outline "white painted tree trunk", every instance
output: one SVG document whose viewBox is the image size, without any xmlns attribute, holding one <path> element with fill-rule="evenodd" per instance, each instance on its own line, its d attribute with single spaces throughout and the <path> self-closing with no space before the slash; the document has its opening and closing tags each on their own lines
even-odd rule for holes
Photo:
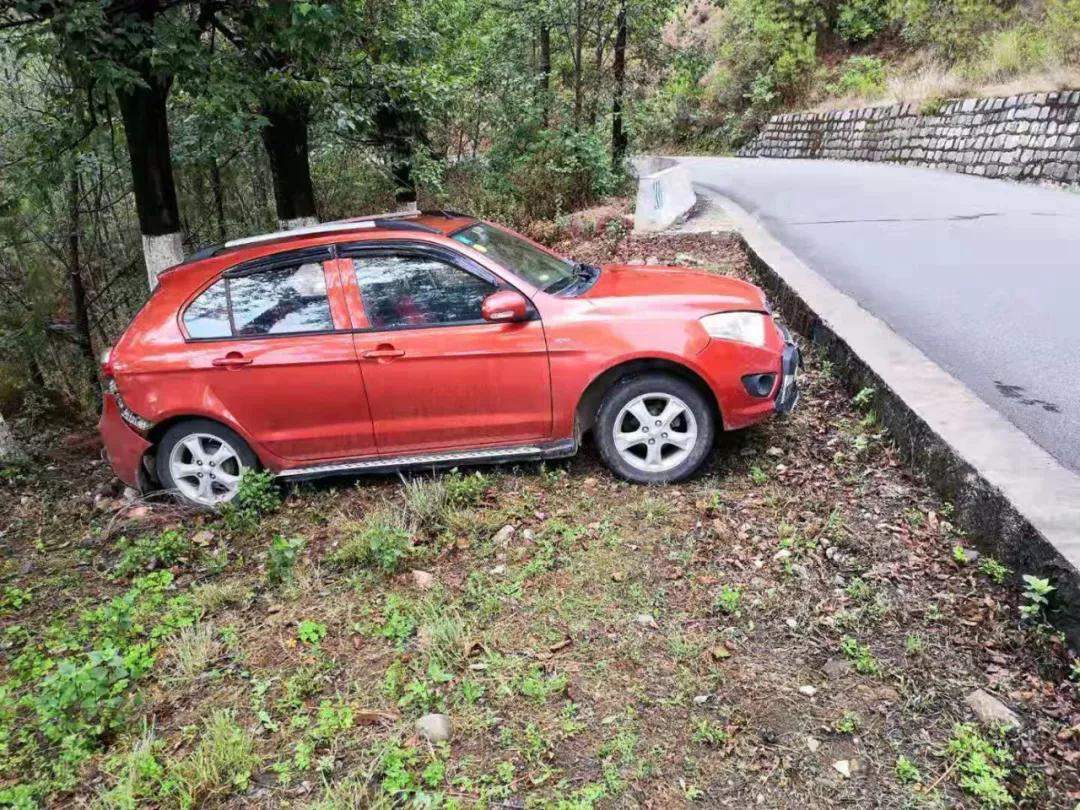
<svg viewBox="0 0 1080 810">
<path fill-rule="evenodd" d="M 279 220 L 279 225 L 281 230 L 291 230 L 299 228 L 309 227 L 319 223 L 318 217 L 299 217 L 293 219 L 283 220 Z"/>
<path fill-rule="evenodd" d="M 151 290 L 156 289 L 158 278 L 162 271 L 183 261 L 183 251 L 182 236 L 180 231 L 168 234 L 154 236 L 142 235 L 142 242 L 145 262 L 147 270 L 149 286 Z"/>
<path fill-rule="evenodd" d="M 24 458 L 25 454 L 16 441 L 12 433 L 3 416 L 0 414 L 0 466 L 13 463 Z"/>
</svg>

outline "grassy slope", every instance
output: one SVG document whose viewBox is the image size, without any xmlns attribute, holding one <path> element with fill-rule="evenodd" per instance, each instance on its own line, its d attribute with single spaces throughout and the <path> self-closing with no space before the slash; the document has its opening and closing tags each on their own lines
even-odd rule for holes
<svg viewBox="0 0 1080 810">
<path fill-rule="evenodd" d="M 100 740 L 108 753 L 93 755 L 51 801 L 92 800 L 111 790 L 114 807 L 133 801 L 348 807 L 424 792 L 450 803 L 677 806 L 692 801 L 746 807 L 975 805 L 960 783 L 973 775 L 971 736 L 954 737 L 954 724 L 970 719 L 962 698 L 976 686 L 990 690 L 1020 711 L 1024 729 L 1003 738 L 986 729 L 980 738 L 1014 757 L 999 780 L 1029 807 L 1070 807 L 1076 802 L 1080 707 L 1056 639 L 1018 624 L 1017 592 L 992 582 L 975 562 L 958 562 L 954 549 L 968 544 L 947 521 L 948 508 L 905 471 L 870 416 L 843 396 L 823 363 L 810 354 L 802 406 L 792 418 L 721 439 L 714 462 L 693 482 L 659 489 L 630 486 L 611 478 L 589 449 L 568 463 L 421 479 L 407 487 L 390 477 L 289 492 L 283 505 L 246 527 L 163 507 L 94 508 L 90 489 L 109 473 L 76 443 L 57 452 L 55 468 L 5 484 L 6 582 L 30 593 L 16 607 L 9 598 L 3 623 L 28 632 L 7 635 L 5 678 L 16 655 L 43 639 L 46 626 L 74 635 L 80 612 L 122 592 L 171 546 L 156 539 L 143 554 L 118 550 L 117 539 L 178 529 L 167 595 L 186 597 L 188 607 L 148 607 L 140 614 L 148 627 L 168 616 L 198 616 L 164 637 L 152 668 L 133 688 L 142 696 Z M 735 245 L 684 237 L 578 244 L 580 256 L 696 260 L 719 272 L 746 274 Z M 402 515 L 416 548 L 395 575 L 356 561 L 373 544 L 388 564 Z M 412 721 L 429 709 L 447 711 L 456 729 L 450 745 L 433 746 L 414 737 Z M 289 578 L 286 553 L 275 557 L 288 582 L 269 585 L 267 547 L 275 534 L 306 540 Z M 25 749 L 9 744 L 2 779 L 9 786 L 42 771 L 17 759 Z M 22 710 L 17 724 L 34 728 L 33 715 Z M 419 588 L 412 567 L 433 576 Z M 834 768 L 841 760 L 854 770 L 848 778 Z M 896 768 L 901 755 L 918 769 Z"/>
</svg>

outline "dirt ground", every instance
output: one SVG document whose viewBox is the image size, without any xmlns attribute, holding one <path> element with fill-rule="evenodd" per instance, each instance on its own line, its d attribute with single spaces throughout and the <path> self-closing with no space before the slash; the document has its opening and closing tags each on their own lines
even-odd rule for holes
<svg viewBox="0 0 1080 810">
<path fill-rule="evenodd" d="M 0 801 L 25 806 L 235 806 L 748 807 L 989 807 L 1074 808 L 1080 800 L 1080 707 L 1075 659 L 1047 624 L 1017 581 L 984 556 L 949 522 L 950 508 L 904 467 L 870 411 L 843 393 L 823 359 L 808 351 L 801 407 L 789 418 L 721 438 L 704 474 L 682 485 L 650 488 L 621 483 L 604 470 L 590 446 L 570 461 L 418 477 L 342 480 L 283 491 L 254 488 L 242 507 L 222 516 L 191 514 L 159 501 L 126 500 L 100 460 L 91 434 L 58 432 L 34 447 L 36 462 L 3 477 L 0 730 Z M 617 224 L 565 246 L 587 261 L 652 258 L 746 276 L 747 264 L 734 241 L 697 236 L 626 239 Z M 966 702 L 975 689 L 988 693 L 989 710 L 1015 712 L 1015 726 L 979 721 Z M 431 742 L 413 724 L 430 713 L 446 715 L 452 728 L 448 742 Z"/>
</svg>

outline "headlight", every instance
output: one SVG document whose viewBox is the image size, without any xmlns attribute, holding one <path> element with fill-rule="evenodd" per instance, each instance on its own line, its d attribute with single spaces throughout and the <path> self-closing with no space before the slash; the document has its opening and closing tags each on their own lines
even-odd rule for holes
<svg viewBox="0 0 1080 810">
<path fill-rule="evenodd" d="M 737 341 L 760 347 L 765 345 L 767 315 L 757 312 L 726 312 L 706 316 L 701 319 L 701 323 L 707 333 L 712 337 L 717 339 Z"/>
</svg>

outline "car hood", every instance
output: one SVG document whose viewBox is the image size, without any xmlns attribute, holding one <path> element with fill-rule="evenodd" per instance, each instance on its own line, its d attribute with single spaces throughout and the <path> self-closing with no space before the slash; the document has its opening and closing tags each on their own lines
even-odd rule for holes
<svg viewBox="0 0 1080 810">
<path fill-rule="evenodd" d="M 745 310 L 764 311 L 766 307 L 764 293 L 753 284 L 730 277 L 683 267 L 639 265 L 609 264 L 603 266 L 601 275 L 595 284 L 580 297 L 599 305 L 633 303 L 633 299 L 641 299 L 652 307 L 667 305 L 702 313 Z"/>
</svg>

